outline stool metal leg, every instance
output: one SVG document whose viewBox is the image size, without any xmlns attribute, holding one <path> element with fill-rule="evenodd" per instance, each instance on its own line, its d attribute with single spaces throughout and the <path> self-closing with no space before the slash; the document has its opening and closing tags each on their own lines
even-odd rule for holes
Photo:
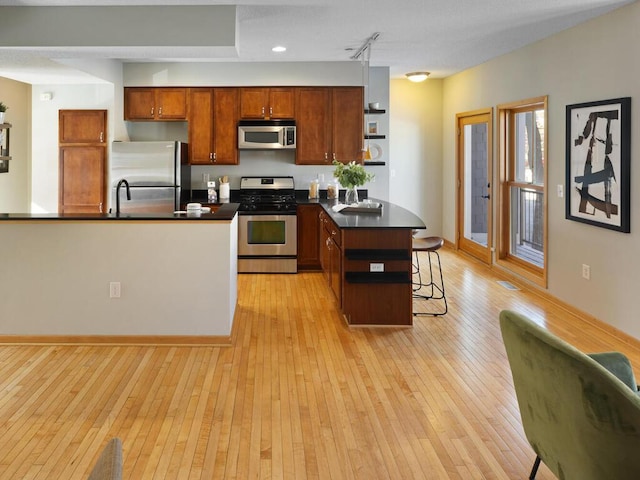
<svg viewBox="0 0 640 480">
<path fill-rule="evenodd" d="M 414 266 L 414 273 L 418 275 L 418 282 L 413 282 L 413 299 L 436 300 L 444 300 L 444 310 L 437 312 L 413 312 L 414 316 L 426 315 L 429 316 L 438 316 L 445 315 L 448 311 L 448 305 L 445 293 L 444 282 L 439 252 L 435 251 L 426 251 L 429 263 L 429 283 L 423 283 L 420 268 L 420 264 L 418 255 L 419 251 L 415 251 L 416 257 L 416 262 Z M 433 267 L 431 255 L 433 254 L 436 256 L 440 280 L 439 284 L 434 281 Z M 417 293 L 424 288 L 430 289 L 430 293 L 427 294 Z"/>
</svg>

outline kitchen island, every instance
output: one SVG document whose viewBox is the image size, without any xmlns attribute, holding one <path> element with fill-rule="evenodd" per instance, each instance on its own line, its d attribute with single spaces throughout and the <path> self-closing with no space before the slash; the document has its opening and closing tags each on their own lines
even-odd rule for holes
<svg viewBox="0 0 640 480">
<path fill-rule="evenodd" d="M 371 203 L 381 205 L 380 211 L 374 210 L 363 212 L 334 211 L 335 200 L 310 200 L 304 203 L 309 206 L 317 202 L 319 215 L 319 254 L 321 267 L 349 326 L 411 326 L 413 322 L 412 305 L 412 231 L 426 228 L 423 222 L 413 213 L 399 206 L 372 198 Z"/>
<path fill-rule="evenodd" d="M 0 245 L 3 250 L 0 280 L 0 342 L 207 344 L 229 344 L 237 298 L 237 204 L 229 203 L 220 206 L 217 212 L 196 217 L 179 214 L 0 214 Z"/>
</svg>

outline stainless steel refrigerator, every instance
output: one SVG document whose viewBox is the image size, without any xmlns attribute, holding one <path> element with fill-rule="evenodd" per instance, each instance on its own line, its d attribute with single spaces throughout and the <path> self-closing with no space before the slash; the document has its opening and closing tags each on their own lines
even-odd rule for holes
<svg viewBox="0 0 640 480">
<path fill-rule="evenodd" d="M 191 181 L 187 155 L 187 144 L 176 141 L 135 141 L 133 142 L 113 142 L 110 161 L 110 182 L 111 188 L 110 211 L 116 213 L 116 195 L 120 196 L 120 213 L 172 212 L 180 209 L 181 205 L 188 202 L 190 198 Z M 117 185 L 123 178 L 129 185 L 131 200 L 127 199 L 126 189 L 123 182 L 118 192 Z"/>
</svg>

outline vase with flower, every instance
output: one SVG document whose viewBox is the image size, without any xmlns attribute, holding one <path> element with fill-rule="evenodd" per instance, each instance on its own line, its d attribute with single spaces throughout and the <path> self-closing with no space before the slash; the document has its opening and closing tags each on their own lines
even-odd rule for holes
<svg viewBox="0 0 640 480">
<path fill-rule="evenodd" d="M 0 102 L 0 124 L 3 124 L 5 121 L 5 114 L 6 110 L 10 107 L 7 106 L 2 102 Z"/>
<path fill-rule="evenodd" d="M 373 179 L 374 175 L 366 171 L 364 167 L 354 161 L 344 164 L 335 160 L 334 159 L 333 164 L 336 167 L 333 174 L 334 176 L 342 186 L 346 188 L 345 199 L 345 204 L 351 205 L 358 202 L 358 193 L 357 188 L 362 186 L 367 182 Z"/>
</svg>

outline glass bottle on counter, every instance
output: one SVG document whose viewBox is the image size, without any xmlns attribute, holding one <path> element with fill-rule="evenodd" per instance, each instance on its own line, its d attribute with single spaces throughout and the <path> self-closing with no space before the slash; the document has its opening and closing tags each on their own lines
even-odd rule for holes
<svg viewBox="0 0 640 480">
<path fill-rule="evenodd" d="M 329 181 L 327 185 L 327 199 L 331 200 L 335 200 L 338 199 L 338 194 L 339 190 L 338 185 L 336 181 Z"/>
<path fill-rule="evenodd" d="M 318 179 L 313 179 L 315 180 L 311 180 L 309 188 L 309 199 L 318 199 L 319 197 L 320 183 Z"/>
</svg>

